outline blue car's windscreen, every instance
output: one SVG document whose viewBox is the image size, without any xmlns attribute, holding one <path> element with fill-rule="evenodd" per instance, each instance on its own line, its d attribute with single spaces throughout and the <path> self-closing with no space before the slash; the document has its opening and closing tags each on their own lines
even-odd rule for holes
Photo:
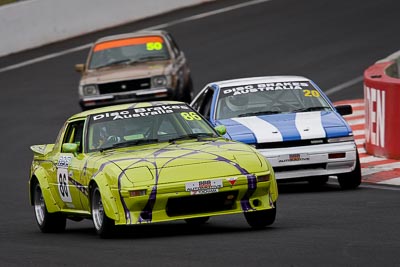
<svg viewBox="0 0 400 267">
<path fill-rule="evenodd" d="M 286 113 L 315 111 L 328 110 L 332 109 L 328 102 L 322 97 L 320 91 L 314 87 L 311 83 L 304 81 L 298 82 L 293 81 L 289 82 L 264 83 L 252 84 L 247 84 L 235 87 L 223 87 L 220 92 L 216 110 L 216 120 L 238 117 L 256 116 L 260 115 Z"/>
</svg>

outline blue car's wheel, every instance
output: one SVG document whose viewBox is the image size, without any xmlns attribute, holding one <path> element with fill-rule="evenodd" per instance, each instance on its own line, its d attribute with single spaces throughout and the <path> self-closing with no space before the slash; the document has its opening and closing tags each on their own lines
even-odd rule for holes
<svg viewBox="0 0 400 267">
<path fill-rule="evenodd" d="M 338 181 L 342 189 L 347 190 L 352 189 L 356 189 L 361 183 L 362 178 L 360 162 L 358 152 L 357 154 L 356 165 L 354 170 L 352 172 L 348 173 L 341 174 L 336 177 L 338 177 Z"/>
</svg>

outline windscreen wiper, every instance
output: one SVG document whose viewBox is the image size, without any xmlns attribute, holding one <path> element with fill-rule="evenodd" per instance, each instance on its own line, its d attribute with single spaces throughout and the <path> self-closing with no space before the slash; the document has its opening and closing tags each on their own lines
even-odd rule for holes
<svg viewBox="0 0 400 267">
<path fill-rule="evenodd" d="M 204 138 L 211 137 L 216 137 L 216 135 L 212 133 L 193 133 L 195 134 L 190 134 L 179 136 L 178 137 L 169 139 L 168 142 L 173 143 L 180 140 L 187 140 L 197 138 L 198 141 L 200 141 Z"/>
<path fill-rule="evenodd" d="M 100 149 L 100 152 L 102 152 L 106 150 L 111 149 L 125 147 L 133 146 L 137 145 L 154 143 L 158 143 L 160 141 L 157 139 L 139 139 L 137 140 L 131 140 L 114 144 L 111 146 L 103 148 Z"/>
<path fill-rule="evenodd" d="M 261 115 L 278 114 L 282 112 L 280 111 L 259 111 L 257 112 L 252 112 L 240 114 L 239 113 L 238 117 L 243 117 L 254 116 Z"/>
<path fill-rule="evenodd" d="M 141 62 L 149 60 L 158 59 L 168 59 L 164 56 L 144 56 L 146 57 L 141 57 L 136 60 L 137 62 Z"/>
<path fill-rule="evenodd" d="M 300 112 L 317 111 L 329 109 L 330 110 L 332 109 L 328 106 L 313 106 L 315 107 L 310 107 L 297 109 L 292 111 L 293 112 Z"/>
<path fill-rule="evenodd" d="M 119 60 L 110 62 L 104 65 L 98 66 L 96 69 L 107 67 L 114 65 L 116 65 L 128 63 L 130 64 L 133 61 L 130 59 L 122 59 L 124 60 Z"/>
</svg>

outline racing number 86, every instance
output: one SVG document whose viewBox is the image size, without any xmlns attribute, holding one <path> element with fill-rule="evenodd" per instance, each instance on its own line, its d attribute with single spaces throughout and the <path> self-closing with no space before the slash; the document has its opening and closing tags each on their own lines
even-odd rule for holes
<svg viewBox="0 0 400 267">
<path fill-rule="evenodd" d="M 180 113 L 182 117 L 186 120 L 192 121 L 193 120 L 201 120 L 201 117 L 194 112 L 183 112 L 181 113 Z"/>
<path fill-rule="evenodd" d="M 304 94 L 304 96 L 309 97 L 320 97 L 320 93 L 316 90 L 303 90 Z"/>
</svg>

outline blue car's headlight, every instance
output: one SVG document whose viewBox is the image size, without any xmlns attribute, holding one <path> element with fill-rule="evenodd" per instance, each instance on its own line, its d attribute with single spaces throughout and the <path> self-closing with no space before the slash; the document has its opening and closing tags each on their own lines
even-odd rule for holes
<svg viewBox="0 0 400 267">
<path fill-rule="evenodd" d="M 329 143 L 333 143 L 344 142 L 354 141 L 354 137 L 352 134 L 351 136 L 347 136 L 341 137 L 331 138 L 327 139 L 328 144 Z"/>
</svg>

